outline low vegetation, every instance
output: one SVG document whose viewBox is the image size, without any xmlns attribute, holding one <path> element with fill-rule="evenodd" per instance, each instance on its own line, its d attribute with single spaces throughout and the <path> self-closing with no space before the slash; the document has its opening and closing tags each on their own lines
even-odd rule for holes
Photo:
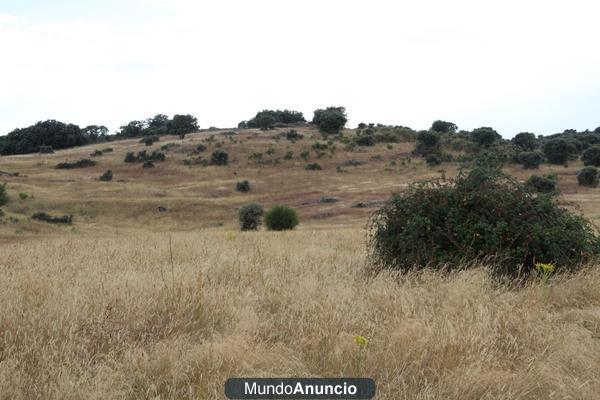
<svg viewBox="0 0 600 400">
<path fill-rule="evenodd" d="M 296 211 L 290 207 L 283 205 L 274 205 L 265 215 L 265 223 L 268 229 L 276 231 L 291 230 L 297 226 L 299 222 Z"/>
<path fill-rule="evenodd" d="M 55 168 L 58 169 L 66 169 L 85 168 L 94 166 L 98 163 L 97 162 L 89 159 L 82 159 L 75 162 L 65 162 L 57 164 Z"/>
<path fill-rule="evenodd" d="M 44 212 L 37 212 L 32 215 L 32 219 L 39 221 L 48 223 L 53 224 L 64 224 L 68 225 L 72 224 L 73 216 L 71 215 L 56 216 L 52 216 Z"/>
<path fill-rule="evenodd" d="M 241 231 L 258 230 L 262 223 L 262 219 L 264 212 L 264 208 L 260 205 L 255 203 L 251 203 L 243 206 L 240 208 L 238 216 Z"/>
</svg>

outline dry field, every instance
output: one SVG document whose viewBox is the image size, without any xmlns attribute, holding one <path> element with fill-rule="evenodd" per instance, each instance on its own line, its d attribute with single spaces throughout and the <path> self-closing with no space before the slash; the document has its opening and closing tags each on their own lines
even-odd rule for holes
<svg viewBox="0 0 600 400">
<path fill-rule="evenodd" d="M 269 134 L 245 131 L 228 140 L 221 131 L 196 133 L 183 140 L 164 138 L 153 149 L 171 141 L 181 145 L 167 152 L 167 160 L 146 171 L 138 164 L 123 164 L 124 152 L 149 149 L 133 140 L 61 151 L 54 154 L 0 157 L 0 171 L 19 172 L 19 177 L 5 177 L 11 200 L 0 223 L 0 399 L 222 399 L 224 379 L 234 376 L 369 376 L 376 380 L 379 399 L 597 399 L 600 388 L 600 271 L 593 265 L 577 275 L 516 288 L 501 287 L 488 278 L 483 267 L 448 276 L 427 272 L 401 277 L 389 274 L 367 275 L 364 222 L 375 207 L 355 208 L 357 202 L 382 201 L 417 178 L 440 176 L 439 168 L 428 168 L 419 160 L 406 158 L 413 144 L 378 145 L 361 152 L 346 152 L 338 142 L 336 153 L 317 159 L 312 151 L 309 162 L 320 162 L 323 171 L 306 171 L 298 154 L 315 142 L 316 133 L 302 128 L 305 138 L 293 144 L 285 140 L 273 141 Z M 298 209 L 301 223 L 294 232 L 237 232 L 236 208 L 252 200 L 263 204 L 286 203 Z M 557 168 L 562 202 L 600 223 L 600 197 L 596 191 L 576 187 L 575 165 Z M 182 165 L 188 152 L 212 134 L 231 157 L 227 167 Z M 109 145 L 114 151 L 98 158 L 96 167 L 64 171 L 52 168 L 57 162 L 77 160 Z M 74 225 L 67 227 L 46 225 L 27 218 L 35 211 L 74 215 Z M 275 152 L 267 161 L 293 151 L 295 160 L 267 166 L 247 159 L 254 152 L 265 152 L 271 146 Z M 235 191 L 235 182 L 247 178 L 254 189 L 246 195 Z M 338 174 L 335 167 L 351 158 L 365 163 Z M 115 174 L 112 183 L 96 180 L 108 168 Z M 442 165 L 449 177 L 456 173 L 457 165 Z M 358 334 L 369 339 L 365 347 L 353 342 Z M 509 171 L 524 180 L 529 173 L 516 168 Z M 318 202 L 323 195 L 338 198 L 333 204 Z M 158 205 L 168 208 L 168 212 L 156 212 Z M 21 201 L 17 193 L 33 195 Z"/>
</svg>

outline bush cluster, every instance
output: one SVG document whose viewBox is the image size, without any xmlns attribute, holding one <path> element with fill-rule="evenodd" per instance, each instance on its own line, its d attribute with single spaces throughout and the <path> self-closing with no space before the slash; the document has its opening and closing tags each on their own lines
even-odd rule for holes
<svg viewBox="0 0 600 400">
<path fill-rule="evenodd" d="M 218 149 L 219 150 L 214 151 L 211 156 L 211 163 L 214 165 L 220 166 L 224 166 L 228 164 L 228 153 L 222 150 Z"/>
<path fill-rule="evenodd" d="M 75 162 L 66 162 L 57 164 L 55 168 L 58 169 L 67 169 L 84 168 L 94 166 L 98 163 L 95 161 L 88 159 L 82 159 Z"/>
<path fill-rule="evenodd" d="M 462 268 L 475 262 L 490 262 L 494 272 L 508 276 L 519 276 L 532 269 L 536 262 L 553 263 L 559 271 L 574 270 L 584 262 L 600 253 L 600 238 L 596 236 L 590 222 L 558 206 L 552 195 L 540 194 L 502 173 L 498 167 L 479 165 L 468 171 L 461 171 L 456 179 L 451 181 L 431 180 L 413 184 L 406 192 L 394 196 L 372 219 L 370 225 L 369 251 L 375 266 L 396 269 L 403 271 L 429 266 L 449 268 Z"/>
<path fill-rule="evenodd" d="M 577 177 L 578 183 L 580 186 L 593 187 L 597 187 L 599 179 L 597 167 L 587 166 L 578 172 Z"/>
<path fill-rule="evenodd" d="M 249 182 L 246 180 L 242 181 L 240 181 L 236 183 L 236 190 L 243 193 L 248 192 L 251 190 Z"/>
<path fill-rule="evenodd" d="M 73 219 L 72 215 L 65 215 L 58 217 L 51 216 L 48 214 L 44 212 L 37 212 L 32 215 L 32 219 L 40 221 L 55 224 L 71 224 Z"/>
<path fill-rule="evenodd" d="M 145 162 L 152 161 L 165 161 L 166 157 L 164 153 L 160 151 L 154 151 L 151 153 L 147 153 L 145 150 L 137 152 L 137 156 L 134 152 L 127 152 L 125 157 L 124 162 L 129 163 Z"/>
<path fill-rule="evenodd" d="M 302 113 L 297 111 L 285 110 L 264 110 L 259 112 L 251 119 L 246 121 L 242 121 L 238 124 L 238 128 L 259 128 L 264 130 L 273 128 L 277 125 L 282 125 L 296 123 L 306 122 Z"/>
<path fill-rule="evenodd" d="M 526 186 L 540 193 L 554 193 L 557 189 L 557 185 L 556 176 L 554 175 L 541 176 L 537 175 L 531 175 L 526 182 Z"/>
</svg>

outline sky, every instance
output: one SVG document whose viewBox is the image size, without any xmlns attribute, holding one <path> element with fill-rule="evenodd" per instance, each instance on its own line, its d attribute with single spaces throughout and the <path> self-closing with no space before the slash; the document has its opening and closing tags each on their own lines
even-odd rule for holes
<svg viewBox="0 0 600 400">
<path fill-rule="evenodd" d="M 314 109 L 330 106 L 346 106 L 351 127 L 363 122 L 409 126 L 415 129 L 426 129 L 437 119 L 452 121 L 465 130 L 490 125 L 508 139 L 522 130 L 547 135 L 569 129 L 595 129 L 600 123 L 600 2 L 577 0 L 564 1 L 504 0 L 420 0 L 416 1 L 384 0 L 105 0 L 101 1 L 67 0 L 0 0 L 0 134 L 50 118 L 81 125 L 104 124 L 113 132 L 129 121 L 149 118 L 156 114 L 194 114 L 202 127 L 232 127 L 263 109 L 291 109 L 301 111 L 310 120 Z"/>
</svg>

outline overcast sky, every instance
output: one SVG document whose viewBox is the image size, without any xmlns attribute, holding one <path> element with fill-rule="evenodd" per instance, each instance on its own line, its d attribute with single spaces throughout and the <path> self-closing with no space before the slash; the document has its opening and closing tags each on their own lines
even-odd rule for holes
<svg viewBox="0 0 600 400">
<path fill-rule="evenodd" d="M 425 129 L 436 119 L 450 120 L 464 130 L 491 125 L 507 138 L 524 130 L 546 135 L 570 128 L 581 130 L 600 126 L 600 1 L 512 1 L 421 0 L 417 1 L 291 0 L 117 0 L 90 1 L 78 0 L 0 0 L 0 134 L 50 118 L 82 125 L 103 124 L 114 130 L 130 120 L 144 119 L 158 113 L 190 113 L 197 117 L 201 126 L 231 127 L 262 109 L 292 109 L 302 111 L 309 120 L 315 108 L 341 104 L 347 108 L 351 127 L 361 122 L 379 122 Z"/>
</svg>

